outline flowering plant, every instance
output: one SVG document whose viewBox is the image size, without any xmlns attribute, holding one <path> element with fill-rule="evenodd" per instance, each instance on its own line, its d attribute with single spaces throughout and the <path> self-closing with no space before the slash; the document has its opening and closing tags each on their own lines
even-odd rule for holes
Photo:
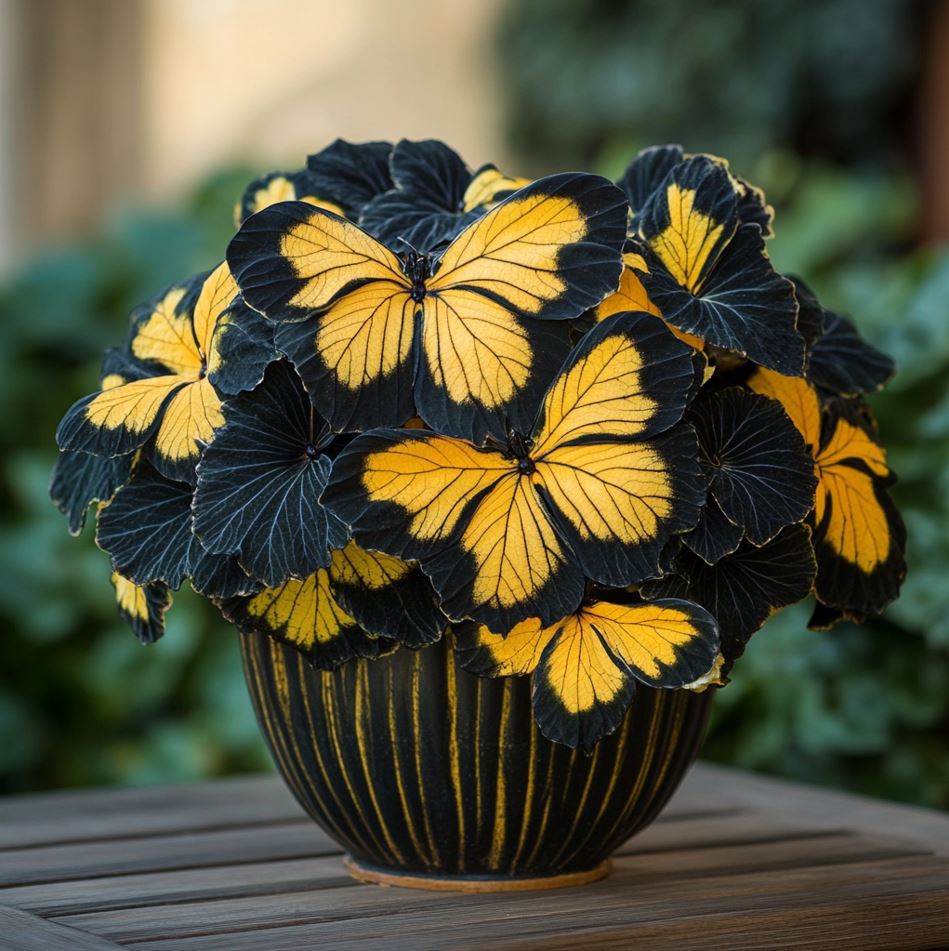
<svg viewBox="0 0 949 951">
<path fill-rule="evenodd" d="M 172 591 L 186 579 L 243 632 L 261 632 L 291 644 L 321 670 L 403 649 L 423 649 L 451 632 L 461 665 L 481 676 L 531 675 L 537 724 L 550 739 L 587 750 L 620 723 L 639 686 L 697 690 L 727 682 L 727 672 L 770 613 L 814 594 L 814 628 L 880 611 L 897 595 L 904 572 L 902 523 L 886 491 L 892 479 L 864 394 L 882 388 L 894 368 L 843 316 L 824 309 L 803 281 L 778 274 L 765 251 L 774 216 L 760 191 L 732 173 L 724 160 L 668 146 L 644 150 L 615 184 L 595 174 L 563 173 L 533 181 L 509 177 L 490 164 L 472 173 L 452 149 L 436 141 L 352 144 L 337 140 L 294 173 L 275 172 L 250 184 L 236 210 L 238 230 L 221 265 L 165 290 L 133 313 L 127 343 L 106 355 L 99 390 L 75 403 L 60 424 L 51 493 L 77 533 L 95 501 L 98 544 L 110 555 L 119 608 L 143 642 L 160 638 Z"/>
</svg>

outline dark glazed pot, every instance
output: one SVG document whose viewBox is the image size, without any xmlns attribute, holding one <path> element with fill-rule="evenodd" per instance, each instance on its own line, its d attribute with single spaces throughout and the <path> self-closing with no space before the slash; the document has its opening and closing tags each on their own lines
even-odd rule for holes
<svg viewBox="0 0 949 951">
<path fill-rule="evenodd" d="M 713 694 L 640 688 L 622 725 L 587 755 L 546 740 L 533 721 L 529 678 L 482 679 L 458 668 L 448 640 L 419 651 L 402 650 L 379 660 L 350 662 L 333 673 L 314 671 L 296 651 L 259 634 L 240 638 L 246 678 L 261 727 L 281 774 L 307 812 L 349 853 L 348 865 L 355 877 L 392 884 L 487 891 L 577 884 L 607 875 L 609 856 L 620 843 L 653 820 L 672 795 L 699 750 Z"/>
</svg>

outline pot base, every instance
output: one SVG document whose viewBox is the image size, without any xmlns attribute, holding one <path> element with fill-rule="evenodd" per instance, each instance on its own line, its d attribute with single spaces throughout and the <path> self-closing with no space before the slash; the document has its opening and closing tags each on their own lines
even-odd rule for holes
<svg viewBox="0 0 949 951">
<path fill-rule="evenodd" d="M 358 881 L 378 885 L 437 891 L 450 891 L 472 893 L 486 893 L 546 890 L 584 885 L 603 878 L 610 874 L 612 867 L 611 861 L 607 860 L 588 870 L 544 876 L 519 878 L 506 876 L 498 877 L 408 873 L 362 864 L 347 855 L 342 859 L 351 876 Z"/>
</svg>

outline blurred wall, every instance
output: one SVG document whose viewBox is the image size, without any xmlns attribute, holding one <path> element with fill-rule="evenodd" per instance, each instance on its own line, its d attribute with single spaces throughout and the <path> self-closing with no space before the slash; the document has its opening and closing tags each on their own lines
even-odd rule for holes
<svg viewBox="0 0 949 951">
<path fill-rule="evenodd" d="M 436 136 L 447 139 L 473 163 L 502 159 L 490 38 L 500 0 L 461 4 L 424 0 L 349 0 L 344 4 L 327 0 L 0 0 L 0 75 L 4 152 L 0 160 L 0 259 L 8 265 L 14 255 L 92 230 L 105 211 L 132 200 L 173 200 L 198 177 L 225 162 L 244 159 L 260 165 L 301 165 L 305 156 L 337 137 L 363 139 Z"/>
<path fill-rule="evenodd" d="M 19 70 L 17 55 L 17 38 L 20 34 L 19 23 L 15 18 L 18 12 L 16 0 L 0 0 L 0 278 L 13 253 L 14 242 L 14 206 L 13 197 L 16 174 L 16 157 L 17 151 L 14 135 L 16 126 L 17 106 L 14 93 L 16 76 Z"/>
</svg>

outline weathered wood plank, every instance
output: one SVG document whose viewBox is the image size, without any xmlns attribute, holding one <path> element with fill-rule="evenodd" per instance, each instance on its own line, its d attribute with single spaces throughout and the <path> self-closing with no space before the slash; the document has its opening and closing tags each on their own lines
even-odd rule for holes
<svg viewBox="0 0 949 951">
<path fill-rule="evenodd" d="M 246 827 L 216 832 L 176 834 L 135 839 L 48 846 L 4 852 L 0 858 L 0 885 L 24 884 L 163 870 L 188 869 L 293 858 L 314 857 L 338 853 L 340 849 L 313 822 L 266 825 L 262 828 Z"/>
<path fill-rule="evenodd" d="M 745 807 L 790 821 L 799 821 L 811 828 L 845 827 L 874 834 L 883 832 L 930 849 L 939 855 L 949 858 L 949 814 L 907 805 L 890 803 L 861 796 L 754 774 L 733 768 L 709 763 L 698 763 L 684 780 L 682 792 L 692 797 L 704 789 L 723 793 L 734 807 Z"/>
<path fill-rule="evenodd" d="M 678 917 L 671 924 L 667 921 L 641 923 L 629 928 L 616 928 L 610 925 L 578 931 L 568 928 L 555 935 L 545 936 L 542 944 L 533 936 L 512 941 L 503 938 L 488 945 L 481 942 L 441 944 L 441 951 L 527 951 L 541 947 L 546 951 L 574 951 L 581 947 L 590 951 L 629 951 L 631 944 L 654 951 L 702 951 L 707 948 L 716 951 L 785 951 L 790 948 L 810 948 L 821 951 L 832 941 L 834 948 L 853 951 L 929 951 L 946 946 L 947 930 L 937 917 L 941 911 L 928 895 L 902 895 L 888 898 L 885 909 L 880 908 L 878 898 L 859 899 L 844 903 L 831 902 L 813 909 L 756 909 L 737 916 L 733 913 L 704 914 L 700 918 Z"/>
<path fill-rule="evenodd" d="M 608 926 L 615 935 L 622 934 L 627 942 L 606 947 L 653 947 L 638 940 L 638 931 L 646 925 L 669 935 L 669 944 L 692 949 L 707 917 L 729 916 L 741 935 L 743 916 L 757 916 L 753 933 L 745 935 L 746 946 L 767 947 L 764 939 L 781 939 L 780 931 L 771 929 L 770 918 L 798 920 L 801 944 L 776 943 L 780 948 L 811 945 L 822 950 L 858 935 L 870 938 L 862 947 L 895 947 L 873 943 L 876 933 L 888 933 L 889 909 L 912 906 L 912 915 L 926 916 L 925 932 L 932 948 L 949 938 L 949 920 L 938 912 L 949 907 L 949 870 L 939 862 L 913 860 L 911 866 L 900 860 L 726 875 L 710 880 L 661 875 L 652 881 L 631 882 L 622 869 L 609 880 L 574 891 L 497 895 L 448 896 L 399 891 L 397 906 L 382 900 L 383 890 L 368 886 L 346 891 L 346 907 L 327 908 L 323 918 L 309 918 L 313 896 L 280 896 L 287 923 L 273 927 L 266 907 L 260 908 L 260 917 L 233 931 L 213 933 L 209 924 L 200 934 L 153 932 L 146 939 L 121 939 L 146 951 L 247 951 L 265 946 L 269 951 L 294 951 L 302 947 L 330 947 L 337 951 L 357 951 L 381 946 L 427 951 L 469 951 L 510 947 L 549 949 L 553 937 L 571 935 L 573 948 L 597 949 L 596 933 Z M 816 908 L 828 909 L 827 914 L 816 917 Z M 819 926 L 807 927 L 814 914 Z M 729 939 L 717 947 L 735 947 Z"/>
<path fill-rule="evenodd" d="M 304 813 L 282 781 L 273 776 L 254 776 L 197 783 L 116 789 L 67 790 L 22 796 L 0 797 L 0 849 L 86 840 L 90 841 L 177 832 L 217 829 L 252 823 L 306 820 Z"/>
<path fill-rule="evenodd" d="M 674 849 L 697 849 L 726 845 L 753 843 L 758 841 L 791 838 L 809 831 L 802 823 L 787 822 L 780 818 L 772 819 L 763 817 L 761 813 L 749 811 L 726 814 L 705 818 L 653 824 L 635 835 L 617 850 L 617 854 L 636 854 Z"/>
<path fill-rule="evenodd" d="M 257 777 L 186 786 L 56 793 L 0 800 L 0 898 L 18 919 L 0 933 L 0 947 L 101 949 L 140 945 L 144 951 L 220 949 L 239 951 L 317 946 L 345 949 L 408 947 L 416 951 L 604 949 L 653 948 L 933 948 L 949 946 L 949 862 L 932 854 L 949 855 L 949 816 L 828 792 L 707 764 L 697 766 L 660 820 L 621 848 L 612 878 L 580 890 L 481 896 L 418 892 L 355 885 L 344 873 L 336 847 L 302 812 L 276 777 Z M 8 942 L 23 927 L 34 944 Z"/>
<path fill-rule="evenodd" d="M 0 905 L 0 948 L 16 951 L 115 951 L 119 946 L 99 936 L 44 920 L 17 908 Z"/>
<path fill-rule="evenodd" d="M 945 947 L 946 930 L 933 915 L 933 907 L 928 896 L 903 895 L 888 899 L 884 909 L 877 899 L 870 898 L 841 903 L 834 902 L 807 909 L 756 909 L 737 916 L 731 913 L 710 914 L 695 918 L 686 915 L 667 921 L 639 923 L 630 928 L 602 927 L 578 930 L 573 933 L 540 940 L 536 935 L 514 940 L 504 937 L 490 943 L 491 951 L 525 951 L 542 948 L 546 951 L 575 951 L 580 948 L 596 951 L 629 951 L 631 944 L 654 951 L 672 951 L 714 949 L 718 951 L 785 951 L 789 948 L 807 948 L 823 951 L 833 942 L 833 948 L 854 951 L 929 951 Z M 481 951 L 487 946 L 476 940 L 465 939 L 447 944 L 434 944 L 440 951 Z M 412 946 L 425 951 L 425 944 Z"/>
<path fill-rule="evenodd" d="M 342 864 L 341 855 L 322 858 L 286 859 L 274 861 L 89 878 L 0 888 L 0 898 L 8 904 L 43 916 L 63 915 L 85 911 L 102 911 L 206 900 L 254 896 L 357 885 Z"/>
<path fill-rule="evenodd" d="M 293 923 L 335 921 L 402 913 L 411 907 L 421 916 L 446 914 L 451 908 L 460 914 L 472 907 L 474 896 L 405 891 L 372 886 L 340 891 L 311 890 L 228 900 L 185 902 L 173 905 L 65 915 L 54 919 L 64 924 L 82 927 L 122 942 L 145 940 L 156 934 L 173 937 L 277 927 Z M 882 848 L 850 835 L 817 838 L 795 838 L 763 844 L 627 855 L 616 860 L 617 870 L 613 879 L 584 894 L 602 906 L 603 900 L 620 901 L 639 900 L 642 887 L 654 891 L 660 882 L 671 894 L 686 877 L 701 878 L 706 885 L 711 878 L 750 874 L 755 876 L 793 869 L 905 860 L 907 853 Z M 488 904 L 496 901 L 499 913 L 539 906 L 569 908 L 583 903 L 577 891 L 555 893 L 538 892 L 522 897 L 510 895 L 488 896 Z M 949 865 L 943 869 L 949 889 Z"/>
</svg>

